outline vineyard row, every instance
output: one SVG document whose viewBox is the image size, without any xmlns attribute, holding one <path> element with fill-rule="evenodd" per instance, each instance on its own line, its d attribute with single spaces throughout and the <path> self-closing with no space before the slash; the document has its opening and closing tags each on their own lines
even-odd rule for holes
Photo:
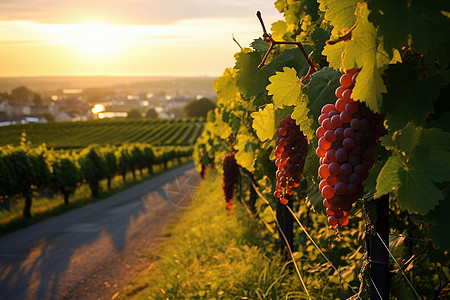
<svg viewBox="0 0 450 300">
<path fill-rule="evenodd" d="M 123 143 L 147 143 L 154 146 L 173 145 L 177 145 L 184 146 L 193 144 L 201 133 L 204 125 L 203 121 L 195 118 L 190 119 L 178 119 L 164 120 L 158 119 L 126 120 L 95 120 L 83 122 L 67 122 L 55 123 L 15 125 L 0 128 L 0 145 L 12 144 L 18 147 L 22 133 L 26 133 L 28 139 L 34 147 L 44 143 L 50 148 L 63 149 L 84 148 L 92 144 L 103 145 L 119 145 Z"/>
<path fill-rule="evenodd" d="M 166 169 L 170 161 L 180 163 L 182 158 L 190 157 L 192 153 L 192 146 L 160 146 L 156 147 L 149 144 L 141 143 L 124 144 L 120 146 L 90 146 L 80 151 L 68 150 L 52 150 L 43 145 L 33 148 L 23 138 L 20 146 L 7 146 L 0 148 L 0 198 L 3 202 L 7 203 L 11 197 L 20 196 L 25 199 L 25 206 L 22 214 L 27 218 L 31 218 L 31 209 L 32 199 L 36 192 L 45 191 L 60 193 L 64 196 L 65 204 L 69 204 L 69 198 L 81 184 L 85 183 L 89 185 L 93 197 L 98 197 L 101 188 L 100 181 L 106 179 L 108 183 L 108 188 L 111 189 L 111 179 L 120 174 L 125 182 L 126 174 L 130 172 L 135 176 L 138 169 L 142 175 L 143 169 L 148 169 L 148 173 L 152 174 L 154 166 L 161 165 Z"/>
</svg>

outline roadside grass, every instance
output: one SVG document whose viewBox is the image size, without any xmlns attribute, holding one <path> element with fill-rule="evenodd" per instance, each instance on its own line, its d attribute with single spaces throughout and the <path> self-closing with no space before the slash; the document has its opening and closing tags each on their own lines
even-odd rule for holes
<svg viewBox="0 0 450 300">
<path fill-rule="evenodd" d="M 120 292 L 118 299 L 263 299 L 304 299 L 303 294 L 296 292 L 301 289 L 290 265 L 286 264 L 274 246 L 273 240 L 265 240 L 261 234 L 264 229 L 249 217 L 240 203 L 234 203 L 232 215 L 228 216 L 225 209 L 220 174 L 209 174 L 201 184 L 193 206 L 189 208 L 169 231 L 170 237 L 159 249 L 145 255 L 148 260 L 148 268 L 137 276 Z"/>
<path fill-rule="evenodd" d="M 33 199 L 31 211 L 32 215 L 31 219 L 24 218 L 22 214 L 24 206 L 24 199 L 17 197 L 11 200 L 11 206 L 10 210 L 0 210 L 0 235 L 1 235 L 29 226 L 43 220 L 86 205 L 106 198 L 119 192 L 172 169 L 191 161 L 191 159 L 183 158 L 180 164 L 173 162 L 169 162 L 167 170 L 161 165 L 155 165 L 153 171 L 150 175 L 147 169 L 143 170 L 142 175 L 137 169 L 135 179 L 130 171 L 124 181 L 121 175 L 116 175 L 111 181 L 111 189 L 107 189 L 107 179 L 101 180 L 101 191 L 98 198 L 91 197 L 91 191 L 88 185 L 83 183 L 77 189 L 73 195 L 69 198 L 69 204 L 64 204 L 64 197 L 60 194 L 54 194 L 47 192 L 37 196 Z"/>
</svg>

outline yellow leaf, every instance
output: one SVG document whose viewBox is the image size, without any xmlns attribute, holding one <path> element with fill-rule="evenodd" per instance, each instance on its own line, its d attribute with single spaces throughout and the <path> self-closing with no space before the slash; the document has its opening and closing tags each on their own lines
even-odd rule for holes
<svg viewBox="0 0 450 300">
<path fill-rule="evenodd" d="M 280 108 L 284 106 L 289 106 L 297 104 L 299 100 L 301 92 L 301 80 L 297 77 L 297 73 L 294 68 L 284 67 L 282 72 L 276 72 L 276 75 L 271 76 L 268 80 L 272 83 L 267 86 L 268 94 L 273 96 L 274 108 Z"/>
<path fill-rule="evenodd" d="M 273 137 L 275 130 L 275 112 L 273 104 L 267 104 L 264 109 L 259 109 L 259 112 L 254 112 L 250 115 L 253 119 L 252 127 L 254 128 L 258 137 L 262 142 Z"/>
<path fill-rule="evenodd" d="M 382 93 L 386 93 L 387 91 L 382 79 L 377 62 L 377 37 L 376 30 L 373 24 L 368 21 L 369 11 L 366 3 L 359 3 L 357 9 L 357 20 L 358 24 L 352 33 L 352 38 L 348 43 L 343 63 L 344 69 L 350 69 L 354 68 L 358 69 L 362 68 L 358 76 L 352 95 L 353 99 L 364 102 L 375 112 L 379 112 L 382 105 Z"/>
</svg>

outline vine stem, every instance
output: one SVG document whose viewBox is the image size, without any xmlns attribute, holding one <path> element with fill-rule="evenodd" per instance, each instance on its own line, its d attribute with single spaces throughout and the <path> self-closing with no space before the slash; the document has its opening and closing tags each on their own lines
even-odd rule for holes
<svg viewBox="0 0 450 300">
<path fill-rule="evenodd" d="M 260 22 L 262 27 L 263 33 L 263 38 L 264 42 L 270 43 L 269 49 L 267 51 L 263 59 L 258 68 L 262 68 L 265 64 L 267 58 L 270 53 L 275 45 L 282 44 L 291 45 L 295 45 L 299 48 L 303 55 L 309 66 L 308 74 L 303 78 L 302 77 L 302 82 L 308 78 L 312 74 L 320 69 L 308 55 L 305 50 L 301 42 L 297 41 L 275 41 L 272 37 L 267 31 L 265 27 L 263 19 L 260 11 L 257 11 L 256 15 Z"/>
</svg>

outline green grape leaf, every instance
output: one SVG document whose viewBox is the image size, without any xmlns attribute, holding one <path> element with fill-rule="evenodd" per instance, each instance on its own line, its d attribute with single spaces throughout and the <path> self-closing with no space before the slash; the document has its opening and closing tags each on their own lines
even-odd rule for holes
<svg viewBox="0 0 450 300">
<path fill-rule="evenodd" d="M 253 144 L 251 142 L 251 138 L 248 134 L 238 133 L 236 139 L 236 143 L 234 147 L 237 151 L 235 155 L 236 161 L 240 166 L 246 169 L 250 172 L 252 172 L 256 169 L 254 167 L 255 157 L 255 153 Z"/>
<path fill-rule="evenodd" d="M 236 84 L 242 93 L 246 98 L 256 97 L 263 93 L 267 84 L 267 78 L 272 74 L 271 70 L 265 68 L 259 69 L 258 66 L 261 62 L 262 58 L 261 52 L 257 51 L 251 52 L 241 52 L 236 55 L 236 63 L 235 67 L 238 71 L 236 79 Z"/>
<path fill-rule="evenodd" d="M 449 2 L 436 0 L 400 1 L 380 0 L 378 1 L 370 1 L 369 7 L 371 11 L 370 20 L 378 26 L 378 32 L 383 38 L 385 50 L 391 54 L 393 49 L 399 49 L 405 45 L 412 46 L 413 50 L 426 55 L 429 49 L 436 49 L 438 45 L 448 40 L 448 33 L 450 30 L 450 20 L 441 11 L 450 11 Z"/>
<path fill-rule="evenodd" d="M 444 228 L 450 228 L 450 218 L 448 218 L 448 212 L 450 209 L 450 196 L 447 191 L 445 199 L 440 201 L 438 206 L 433 210 L 428 213 L 425 217 L 427 221 L 431 223 L 429 230 L 429 235 L 432 240 L 434 244 L 447 250 L 450 250 L 450 240 L 448 237 L 448 232 L 445 230 L 441 230 Z"/>
<path fill-rule="evenodd" d="M 441 158 L 450 156 L 450 133 L 444 132 L 438 129 L 425 129 L 410 122 L 405 128 L 394 133 L 392 137 L 393 153 L 381 170 L 377 180 L 376 192 L 375 197 L 388 193 L 393 189 L 397 191 L 397 199 L 401 208 L 406 209 L 410 212 L 419 213 L 423 215 L 434 208 L 444 197 L 440 189 L 436 185 L 441 183 L 450 181 L 450 164 Z"/>
<path fill-rule="evenodd" d="M 276 75 L 271 76 L 268 80 L 272 83 L 267 86 L 268 94 L 273 96 L 274 108 L 280 108 L 284 106 L 288 106 L 295 105 L 299 100 L 301 92 L 301 87 L 302 85 L 300 80 L 297 76 L 297 71 L 293 68 L 284 67 L 282 72 L 276 72 Z"/>
<path fill-rule="evenodd" d="M 261 68 L 258 67 L 262 60 L 262 55 L 260 51 L 248 52 L 241 52 L 236 55 L 236 63 L 235 67 L 238 71 L 236 78 L 236 84 L 245 98 L 267 96 L 266 86 L 270 84 L 269 77 L 275 75 L 276 71 L 281 71 L 284 67 L 289 66 L 294 68 L 301 74 L 306 74 L 309 66 L 302 56 L 301 52 L 296 49 L 289 49 L 284 51 L 281 55 L 265 66 Z"/>
<path fill-rule="evenodd" d="M 402 163 L 399 155 L 396 153 L 390 156 L 386 162 L 383 166 L 377 178 L 376 187 L 376 192 L 373 198 L 378 198 L 385 194 L 387 194 L 393 189 L 397 187 L 400 183 L 400 179 L 398 175 L 399 170 L 402 168 Z"/>
<path fill-rule="evenodd" d="M 400 64 L 392 65 L 385 71 L 386 77 L 385 81 L 388 88 L 389 93 L 385 94 L 383 98 L 383 111 L 387 111 L 386 119 L 389 130 L 395 131 L 404 127 L 409 121 L 413 121 L 418 125 L 424 125 L 427 116 L 433 112 L 433 103 L 439 95 L 441 90 L 445 83 L 441 75 L 437 74 L 426 78 L 420 78 L 421 71 L 415 62 L 410 60 Z"/>
<path fill-rule="evenodd" d="M 333 103 L 337 100 L 335 94 L 335 90 L 340 85 L 339 81 L 341 74 L 333 69 L 325 67 L 319 71 L 312 74 L 308 87 L 305 92 L 309 100 L 308 108 L 309 108 L 311 117 L 314 123 L 313 124 L 312 131 L 319 127 L 318 118 L 320 116 L 322 107 L 326 104 Z"/>
<path fill-rule="evenodd" d="M 359 0 L 348 0 L 344 1 L 340 0 L 319 0 L 320 5 L 319 8 L 320 10 L 325 12 L 325 19 L 329 21 L 336 29 L 340 31 L 345 28 L 349 29 L 353 26 L 356 21 L 355 11 L 358 1 Z"/>
<path fill-rule="evenodd" d="M 340 42 L 333 45 L 325 45 L 324 50 L 323 48 L 322 54 L 327 57 L 326 58 L 329 63 L 329 67 L 339 71 L 342 65 L 342 54 L 346 47 L 346 43 L 342 42 Z"/>
<path fill-rule="evenodd" d="M 239 90 L 235 84 L 235 78 L 237 70 L 231 68 L 227 68 L 224 72 L 222 76 L 216 79 L 213 83 L 213 87 L 217 94 L 217 100 L 220 104 L 220 102 L 229 102 L 235 99 L 239 94 Z"/>
<path fill-rule="evenodd" d="M 322 195 L 319 190 L 320 177 L 318 175 L 318 169 L 320 165 L 318 156 L 316 154 L 315 150 L 314 143 L 310 142 L 308 146 L 308 152 L 306 157 L 305 162 L 303 177 L 307 180 L 308 186 L 307 193 L 307 197 L 308 201 L 312 204 L 315 209 L 323 209 L 323 199 Z"/>
<path fill-rule="evenodd" d="M 249 45 L 255 50 L 257 50 L 265 53 L 269 48 L 269 45 L 268 45 L 260 38 L 256 39 Z"/>
<path fill-rule="evenodd" d="M 382 66 L 377 66 L 377 35 L 375 27 L 368 20 L 369 13 L 366 2 L 358 5 L 357 12 L 357 18 L 358 24 L 352 33 L 352 38 L 348 43 L 343 63 L 344 69 L 358 69 L 362 68 L 359 74 L 352 94 L 352 98 L 366 103 L 369 108 L 375 112 L 380 112 L 382 104 L 382 93 L 386 93 L 387 91 L 378 68 Z"/>
<path fill-rule="evenodd" d="M 268 104 L 262 109 L 257 112 L 252 112 L 251 116 L 253 120 L 252 126 L 255 130 L 258 137 L 262 142 L 268 139 L 272 139 L 275 132 L 275 112 L 273 104 Z"/>
<path fill-rule="evenodd" d="M 414 299 L 416 295 L 412 292 L 410 288 L 406 283 L 391 277 L 389 280 L 389 290 L 393 297 L 394 295 L 395 299 Z"/>
</svg>

